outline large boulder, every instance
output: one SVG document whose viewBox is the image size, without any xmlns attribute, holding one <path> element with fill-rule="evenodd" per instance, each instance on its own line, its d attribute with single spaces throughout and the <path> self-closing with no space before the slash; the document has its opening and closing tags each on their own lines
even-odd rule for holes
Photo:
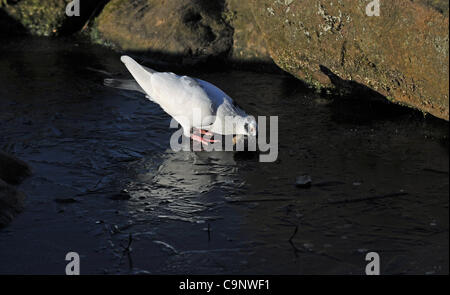
<svg viewBox="0 0 450 295">
<path fill-rule="evenodd" d="M 233 29 L 220 17 L 224 7 L 218 1 L 198 0 L 163 1 L 155 0 L 137 0 L 132 2 L 124 0 L 112 0 L 106 5 L 94 24 L 91 35 L 94 39 L 108 43 L 122 50 L 132 51 L 160 57 L 170 61 L 194 62 L 210 58 L 226 56 L 231 48 Z"/>
<path fill-rule="evenodd" d="M 112 0 L 105 7 L 101 13 L 96 19 L 91 29 L 91 38 L 96 42 L 109 45 L 117 49 L 132 52 L 159 59 L 163 61 L 191 63 L 202 62 L 213 59 L 240 62 L 273 63 L 266 47 L 264 39 L 254 20 L 250 3 L 246 1 L 230 0 L 219 1 L 201 0 L 181 0 L 173 1 L 137 0 L 132 3 L 124 0 Z"/>
<path fill-rule="evenodd" d="M 331 0 L 327 1 L 315 0 L 308 1 L 292 0 L 251 0 L 253 14 L 257 24 L 263 34 L 271 56 L 280 67 L 297 77 L 319 87 L 330 87 L 338 85 L 340 90 L 347 86 L 362 85 L 380 93 L 392 101 L 419 109 L 440 118 L 449 120 L 449 67 L 448 0 L 423 0 L 415 1 L 407 0 L 385 1 L 381 0 L 380 16 L 368 16 L 365 10 L 370 0 Z"/>
</svg>

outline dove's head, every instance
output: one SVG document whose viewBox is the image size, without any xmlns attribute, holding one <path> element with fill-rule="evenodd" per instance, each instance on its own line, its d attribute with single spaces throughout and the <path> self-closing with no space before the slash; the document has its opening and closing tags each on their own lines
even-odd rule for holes
<svg viewBox="0 0 450 295">
<path fill-rule="evenodd" d="M 244 118 L 244 134 L 248 136 L 253 136 L 253 137 L 257 135 L 257 124 L 256 119 L 252 116 L 248 116 Z"/>
</svg>

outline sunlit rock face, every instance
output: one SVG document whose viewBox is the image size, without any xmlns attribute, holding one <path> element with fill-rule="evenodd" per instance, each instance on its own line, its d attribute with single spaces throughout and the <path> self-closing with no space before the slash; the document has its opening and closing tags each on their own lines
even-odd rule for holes
<svg viewBox="0 0 450 295">
<path fill-rule="evenodd" d="M 419 109 L 444 119 L 449 120 L 448 95 L 449 91 L 448 6 L 448 1 L 380 1 L 380 16 L 367 16 L 366 9 L 370 1 L 341 0 L 337 1 L 288 1 L 252 0 L 252 9 L 256 22 L 264 37 L 270 53 L 275 62 L 282 68 L 297 77 L 319 87 L 328 87 L 339 86 L 340 91 L 353 87 L 356 83 L 365 86 L 380 93 L 392 101 Z"/>
</svg>

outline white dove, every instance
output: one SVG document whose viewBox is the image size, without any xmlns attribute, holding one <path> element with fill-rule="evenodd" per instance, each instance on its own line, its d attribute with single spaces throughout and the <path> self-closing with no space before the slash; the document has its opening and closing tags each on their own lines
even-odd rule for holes
<svg viewBox="0 0 450 295">
<path fill-rule="evenodd" d="M 219 88 L 208 82 L 186 76 L 180 76 L 170 72 L 158 72 L 139 64 L 129 56 L 122 56 L 121 59 L 135 80 L 105 79 L 105 85 L 122 89 L 139 91 L 145 94 L 148 99 L 156 103 L 182 126 L 184 135 L 205 144 L 218 141 L 210 138 L 213 133 L 224 135 L 238 135 L 257 136 L 257 124 L 254 117 L 248 115 L 242 110 L 233 104 L 233 100 Z M 198 133 L 209 135 L 209 139 L 203 137 Z M 228 122 L 224 119 L 229 116 Z"/>
</svg>

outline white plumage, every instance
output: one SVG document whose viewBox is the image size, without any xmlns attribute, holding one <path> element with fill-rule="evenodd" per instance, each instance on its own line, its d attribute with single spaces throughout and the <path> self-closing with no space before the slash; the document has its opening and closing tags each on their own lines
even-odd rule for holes
<svg viewBox="0 0 450 295">
<path fill-rule="evenodd" d="M 185 76 L 179 76 L 173 73 L 165 72 L 157 72 L 141 65 L 131 58 L 127 56 L 122 56 L 121 60 L 125 65 L 135 80 L 105 79 L 105 85 L 118 88 L 143 92 L 152 101 L 156 103 L 168 114 L 176 120 L 182 126 L 184 135 L 190 137 L 192 128 L 209 131 L 214 133 L 226 135 L 231 134 L 236 134 L 254 136 L 256 135 L 257 127 L 254 117 L 248 115 L 242 110 L 234 105 L 233 101 L 230 97 L 217 87 L 210 83 L 202 80 Z"/>
</svg>

